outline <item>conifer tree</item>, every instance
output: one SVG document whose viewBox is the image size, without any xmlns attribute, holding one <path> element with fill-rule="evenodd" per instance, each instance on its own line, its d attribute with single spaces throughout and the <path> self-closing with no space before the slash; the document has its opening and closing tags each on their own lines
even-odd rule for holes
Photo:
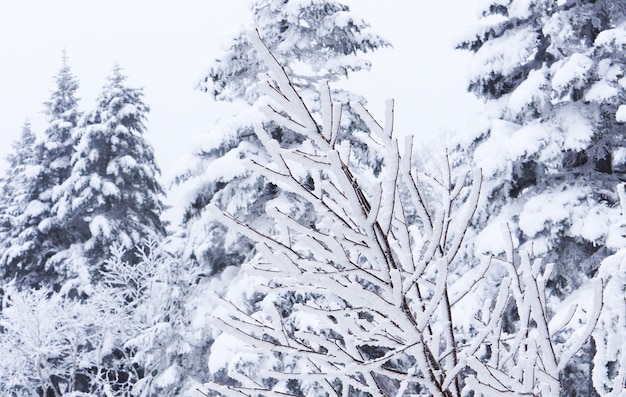
<svg viewBox="0 0 626 397">
<path fill-rule="evenodd" d="M 263 92 L 257 76 L 269 70 L 247 40 L 246 33 L 242 31 L 233 41 L 225 56 L 213 64 L 200 87 L 215 96 L 217 100 L 231 102 L 236 116 L 222 118 L 206 137 L 201 147 L 192 157 L 187 169 L 177 177 L 177 182 L 185 192 L 184 225 L 186 230 L 184 259 L 190 258 L 198 276 L 207 275 L 192 286 L 186 307 L 190 317 L 188 334 L 196 350 L 195 354 L 186 354 L 184 362 L 187 367 L 180 384 L 187 386 L 213 380 L 229 382 L 226 374 L 222 378 L 207 371 L 206 365 L 215 333 L 210 314 L 216 304 L 216 297 L 225 294 L 241 265 L 254 253 L 254 244 L 251 240 L 224 226 L 208 211 L 208 205 L 215 205 L 270 234 L 276 233 L 273 220 L 265 213 L 266 202 L 282 197 L 293 204 L 294 216 L 308 224 L 314 213 L 298 196 L 283 191 L 246 165 L 251 161 L 267 162 L 269 156 L 255 132 L 254 124 L 266 119 L 253 104 Z M 317 86 L 321 82 L 342 77 L 350 70 L 367 69 L 368 63 L 360 58 L 361 54 L 389 45 L 386 41 L 371 32 L 364 22 L 353 15 L 347 7 L 334 1 L 315 2 L 259 0 L 252 7 L 254 22 L 251 28 L 270 41 L 288 69 L 298 65 L 298 86 L 303 94 L 313 96 L 312 103 L 319 104 Z M 367 127 L 357 118 L 344 115 L 345 122 L 338 126 L 337 143 L 351 138 Z M 301 145 L 303 137 L 278 124 L 267 126 L 277 141 L 286 146 Z M 368 172 L 382 164 L 375 151 L 357 150 L 350 152 L 370 162 L 366 165 L 359 163 Z M 345 111 L 352 94 L 335 92 L 334 98 L 341 99 Z M 164 364 L 174 368 L 180 365 L 179 358 Z M 159 379 L 168 374 L 156 371 L 152 379 Z M 305 176 L 305 183 L 312 188 L 313 179 Z M 177 350 L 176 343 L 166 349 L 173 351 Z M 275 24 L 283 24 L 283 29 L 275 29 Z M 317 113 L 321 110 L 318 106 L 313 108 Z M 255 305 L 253 300 L 245 304 Z"/>
<path fill-rule="evenodd" d="M 45 131 L 41 140 L 29 148 L 34 154 L 23 165 L 28 167 L 23 171 L 29 180 L 28 195 L 21 196 L 21 205 L 25 210 L 4 239 L 4 245 L 7 249 L 0 258 L 4 278 L 16 278 L 18 285 L 30 285 L 55 284 L 58 275 L 51 259 L 70 244 L 67 234 L 57 223 L 55 215 L 52 210 L 54 203 L 53 193 L 69 176 L 71 168 L 70 160 L 74 149 L 74 131 L 81 115 L 78 109 L 78 101 L 76 94 L 79 84 L 77 78 L 72 74 L 64 52 L 61 68 L 55 77 L 56 87 L 49 100 L 45 103 L 48 120 L 48 127 Z M 12 161 L 20 162 L 24 160 L 17 156 Z M 16 165 L 16 171 L 22 168 Z M 23 150 L 28 150 L 26 145 Z M 21 183 L 16 181 L 11 184 Z"/>
<path fill-rule="evenodd" d="M 35 144 L 36 138 L 31 129 L 31 124 L 27 120 L 23 126 L 22 133 L 19 139 L 12 144 L 13 151 L 7 158 L 9 166 L 2 180 L 2 207 L 1 211 L 2 217 L 1 227 L 2 249 L 3 276 L 10 279 L 17 269 L 5 266 L 16 259 L 27 250 L 29 241 L 24 244 L 19 244 L 18 235 L 16 231 L 20 229 L 20 225 L 27 224 L 30 212 L 34 209 L 27 206 L 37 197 L 38 186 L 36 177 L 39 173 L 38 165 L 35 158 Z M 24 233 L 21 237 L 26 237 L 28 233 Z"/>
<path fill-rule="evenodd" d="M 352 13 L 349 7 L 334 0 L 316 1 L 286 0 L 256 0 L 252 6 L 253 16 L 253 27 L 258 30 L 263 40 L 277 59 L 294 77 L 294 83 L 301 88 L 310 88 L 320 81 L 333 81 L 346 76 L 351 72 L 369 69 L 371 63 L 361 57 L 361 54 L 388 46 L 388 42 L 372 32 L 366 22 Z M 268 69 L 253 51 L 245 32 L 241 32 L 233 39 L 233 43 L 225 55 L 214 63 L 201 84 L 201 89 L 212 93 L 217 99 L 226 100 L 244 99 L 250 102 L 259 96 L 257 88 L 259 75 L 266 73 Z M 305 66 L 298 74 L 293 69 L 296 65 Z"/>
<path fill-rule="evenodd" d="M 35 189 L 35 183 L 33 177 L 36 176 L 31 167 L 36 165 L 34 149 L 35 151 L 36 136 L 32 131 L 30 122 L 27 119 L 23 124 L 21 136 L 12 145 L 13 150 L 6 158 L 8 164 L 8 168 L 6 172 L 2 177 L 2 214 L 5 218 L 2 222 L 13 223 L 10 217 L 14 217 L 24 212 L 24 205 L 28 203 L 34 189 Z"/>
<path fill-rule="evenodd" d="M 622 51 L 626 38 L 626 6 L 623 2 L 605 1 L 498 0 L 489 2 L 483 13 L 482 23 L 460 47 L 474 52 L 469 88 L 478 96 L 486 100 L 492 120 L 488 129 L 461 138 L 463 152 L 485 171 L 487 192 L 476 226 L 478 235 L 474 242 L 474 250 L 499 255 L 502 251 L 493 237 L 505 222 L 510 225 L 519 244 L 556 265 L 548 286 L 556 297 L 564 298 L 583 285 L 596 273 L 600 263 L 611 251 L 605 244 L 611 220 L 618 217 L 616 184 L 625 179 L 626 163 L 625 118 L 626 81 L 624 77 L 626 61 Z M 593 395 L 590 374 L 592 349 L 590 345 L 580 365 L 568 367 L 561 376 L 567 395 Z"/>
<path fill-rule="evenodd" d="M 118 244 L 130 251 L 130 260 L 134 248 L 142 239 L 157 238 L 166 234 L 160 218 L 162 207 L 161 197 L 163 192 L 157 179 L 159 171 L 154 159 L 153 149 L 145 139 L 145 119 L 149 108 L 143 101 L 143 90 L 127 86 L 120 67 L 116 65 L 97 101 L 96 109 L 86 114 L 80 128 L 79 139 L 72 160 L 72 173 L 57 192 L 58 202 L 55 208 L 58 219 L 73 236 L 73 240 L 82 244 L 78 251 L 68 250 L 65 254 L 64 263 L 73 267 L 71 257 L 80 251 L 92 272 L 109 258 L 111 245 Z"/>
<path fill-rule="evenodd" d="M 249 158 L 266 159 L 266 154 L 252 127 L 253 121 L 260 119 L 257 110 L 249 109 L 240 113 L 232 120 L 224 120 L 213 129 L 187 170 L 179 176 L 179 181 L 188 192 L 184 222 L 189 232 L 189 252 L 214 273 L 228 266 L 240 264 L 252 250 L 252 245 L 248 239 L 235 236 L 213 220 L 205 210 L 207 203 L 212 202 L 238 216 L 260 224 L 271 224 L 263 212 L 264 203 L 280 194 L 278 189 L 256 173 L 251 172 L 242 166 L 233 167 L 231 159 Z M 367 70 L 370 64 L 360 55 L 389 45 L 384 39 L 371 32 L 367 24 L 351 12 L 347 6 L 335 1 L 312 2 L 308 1 L 258 0 L 252 6 L 253 26 L 284 67 L 299 72 L 294 80 L 304 95 L 317 95 L 314 89 L 321 81 L 331 81 L 346 76 L 350 71 Z M 259 96 L 258 76 L 268 70 L 248 42 L 245 32 L 240 32 L 234 39 L 227 53 L 215 62 L 200 85 L 201 89 L 211 93 L 217 100 L 253 103 Z M 351 139 L 366 128 L 358 118 L 345 116 L 339 140 Z M 374 151 L 368 152 L 362 143 L 354 153 L 372 168 L 380 167 L 381 162 Z M 275 125 L 272 133 L 284 145 L 290 145 L 302 139 L 288 130 Z M 353 97 L 345 92 L 334 96 L 346 103 Z"/>
</svg>

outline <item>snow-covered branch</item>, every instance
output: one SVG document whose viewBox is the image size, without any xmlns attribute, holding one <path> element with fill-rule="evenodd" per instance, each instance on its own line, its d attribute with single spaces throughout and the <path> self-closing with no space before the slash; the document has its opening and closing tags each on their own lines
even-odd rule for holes
<svg viewBox="0 0 626 397">
<path fill-rule="evenodd" d="M 370 128 L 370 139 L 386 157 L 382 170 L 376 175 L 355 168 L 343 143 L 336 142 L 340 113 L 326 86 L 322 85 L 321 119 L 304 103 L 285 72 L 254 31 L 248 38 L 272 74 L 264 91 L 274 103 L 264 109 L 270 121 L 301 135 L 301 144 L 286 147 L 273 139 L 265 124 L 254 128 L 270 157 L 271 163 L 250 162 L 251 166 L 283 192 L 267 203 L 265 210 L 274 220 L 273 234 L 259 231 L 255 226 L 213 207 L 211 213 L 228 227 L 256 242 L 257 254 L 245 267 L 247 273 L 262 280 L 255 303 L 243 310 L 233 301 L 214 313 L 218 328 L 239 337 L 245 346 L 224 369 L 232 383 L 226 386 L 215 383 L 207 386 L 226 395 L 258 395 L 311 394 L 350 395 L 358 391 L 379 395 L 427 394 L 437 396 L 459 396 L 471 390 L 481 395 L 516 394 L 554 395 L 559 389 L 559 372 L 592 331 L 601 305 L 590 306 L 586 316 L 575 317 L 588 325 L 580 332 L 572 332 L 567 343 L 557 344 L 556 332 L 569 332 L 572 327 L 551 331 L 545 287 L 548 269 L 521 252 L 519 259 L 511 249 L 507 258 L 493 258 L 470 270 L 464 269 L 459 253 L 479 200 L 482 177 L 480 169 L 455 178 L 447 161 L 440 180 L 416 177 L 410 150 L 401 155 L 393 130 L 393 102 L 388 102 L 385 124 L 379 124 L 361 104 L 353 103 L 352 108 Z M 463 303 L 480 297 L 473 294 L 485 280 L 485 274 L 498 265 L 509 273 L 501 280 L 497 296 L 487 298 L 478 313 L 464 313 Z M 510 304 L 516 305 L 521 318 L 518 330 L 503 330 L 502 315 Z M 601 302 L 601 285 L 594 284 L 594 302 Z M 469 330 L 461 324 L 473 323 Z"/>
</svg>

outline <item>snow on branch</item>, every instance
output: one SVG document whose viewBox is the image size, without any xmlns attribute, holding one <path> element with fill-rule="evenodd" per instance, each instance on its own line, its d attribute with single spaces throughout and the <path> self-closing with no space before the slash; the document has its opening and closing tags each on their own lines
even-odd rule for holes
<svg viewBox="0 0 626 397">
<path fill-rule="evenodd" d="M 401 155 L 393 132 L 393 101 L 387 103 L 386 122 L 380 125 L 359 102 L 350 105 L 370 128 L 370 139 L 384 155 L 384 167 L 375 177 L 346 162 L 337 139 L 342 106 L 332 101 L 328 85 L 320 85 L 321 114 L 311 111 L 297 92 L 286 73 L 254 31 L 249 33 L 251 44 L 270 69 L 270 77 L 263 90 L 273 103 L 264 109 L 270 121 L 254 128 L 269 155 L 270 163 L 249 162 L 250 166 L 281 190 L 281 194 L 267 203 L 265 210 L 276 222 L 271 235 L 212 206 L 213 217 L 233 230 L 256 242 L 256 256 L 243 266 L 247 273 L 265 281 L 243 295 L 256 297 L 245 309 L 229 299 L 214 315 L 217 327 L 240 338 L 244 346 L 223 370 L 229 381 L 208 383 L 207 387 L 224 395 L 241 396 L 307 394 L 352 395 L 359 391 L 377 395 L 405 395 L 462 396 L 472 391 L 478 395 L 558 395 L 560 372 L 589 336 L 598 317 L 602 299 L 601 283 L 594 283 L 594 303 L 553 330 L 546 304 L 546 281 L 550 268 L 511 248 L 507 258 L 488 258 L 479 266 L 466 270 L 460 253 L 479 200 L 483 175 L 479 169 L 455 177 L 448 163 L 443 171 L 443 181 L 418 177 L 412 165 L 411 149 Z M 302 143 L 288 147 L 273 139 L 271 130 L 276 124 L 302 135 Z M 509 272 L 507 277 L 499 279 L 495 295 L 485 297 L 475 292 L 487 289 L 485 275 L 494 269 Z M 515 305 L 521 317 L 515 331 L 505 329 L 501 321 L 510 303 Z M 477 300 L 483 303 L 476 312 L 466 313 L 463 304 Z M 583 330 L 572 331 L 572 318 L 585 322 Z"/>
</svg>

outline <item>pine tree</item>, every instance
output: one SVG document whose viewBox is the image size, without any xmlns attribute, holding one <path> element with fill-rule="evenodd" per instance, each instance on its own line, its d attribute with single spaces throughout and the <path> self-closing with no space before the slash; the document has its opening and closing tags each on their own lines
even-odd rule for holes
<svg viewBox="0 0 626 397">
<path fill-rule="evenodd" d="M 1 212 L 2 216 L 1 228 L 3 274 L 4 278 L 12 278 L 17 270 L 6 265 L 13 262 L 29 249 L 27 244 L 33 242 L 29 240 L 22 244 L 18 243 L 18 232 L 20 225 L 25 225 L 34 209 L 34 203 L 29 209 L 29 205 L 38 195 L 38 189 L 37 176 L 40 172 L 35 156 L 35 144 L 36 138 L 31 129 L 31 124 L 27 120 L 23 126 L 22 133 L 19 140 L 15 141 L 13 145 L 13 151 L 7 158 L 9 166 L 2 180 L 1 202 L 2 206 Z M 26 237 L 27 233 L 21 236 Z"/>
<path fill-rule="evenodd" d="M 21 196 L 24 211 L 4 239 L 4 245 L 7 249 L 0 259 L 4 278 L 17 278 L 18 285 L 29 285 L 54 284 L 59 275 L 49 259 L 66 248 L 70 243 L 64 230 L 60 229 L 56 222 L 56 217 L 52 210 L 54 203 L 53 193 L 69 176 L 71 168 L 70 159 L 73 153 L 75 140 L 73 134 L 80 117 L 76 95 L 79 84 L 67 62 L 67 57 L 63 53 L 62 66 L 55 77 L 56 88 L 52 93 L 49 101 L 45 102 L 48 126 L 41 141 L 35 143 L 35 148 L 31 147 L 34 156 L 28 159 L 28 168 L 24 171 L 30 180 L 24 188 L 28 189 L 28 195 Z M 19 156 L 11 161 L 23 161 Z M 14 170 L 20 170 L 18 165 Z"/>
<path fill-rule="evenodd" d="M 233 120 L 224 120 L 214 128 L 187 171 L 178 177 L 190 199 L 186 204 L 185 223 L 189 232 L 189 249 L 195 258 L 215 273 L 230 265 L 239 265 L 252 250 L 251 242 L 228 232 L 225 228 L 212 220 L 205 210 L 207 203 L 212 202 L 244 219 L 260 224 L 271 224 L 262 211 L 265 203 L 279 194 L 279 190 L 259 175 L 241 166 L 233 167 L 232 159 L 256 158 L 262 162 L 267 156 L 251 125 L 260 117 L 255 109 L 240 112 Z M 345 76 L 350 72 L 369 68 L 369 63 L 361 58 L 361 54 L 390 45 L 385 40 L 370 31 L 366 23 L 352 14 L 347 6 L 334 1 L 260 0 L 252 5 L 253 25 L 281 63 L 290 71 L 299 70 L 295 82 L 305 95 L 318 95 L 313 90 L 321 81 L 331 81 Z M 244 32 L 240 32 L 223 58 L 215 61 L 201 84 L 201 89 L 211 93 L 217 100 L 232 101 L 242 100 L 251 105 L 258 97 L 259 86 L 257 77 L 268 70 L 251 47 Z M 339 141 L 353 138 L 366 128 L 358 118 L 344 117 Z M 365 144 L 361 143 L 354 153 L 372 168 L 380 167 L 381 162 L 374 151 L 368 152 Z M 302 139 L 287 129 L 275 126 L 272 133 L 284 145 L 291 145 Z M 346 103 L 354 97 L 347 93 L 334 96 Z"/>
<path fill-rule="evenodd" d="M 294 78 L 294 83 L 301 88 L 310 87 L 323 80 L 333 81 L 346 76 L 351 72 L 369 69 L 370 63 L 362 58 L 360 54 L 386 47 L 389 43 L 369 30 L 369 25 L 363 20 L 351 13 L 349 7 L 336 1 L 284 0 L 257 0 L 253 5 L 253 27 L 258 30 L 261 37 L 276 58 Z M 234 38 L 233 43 L 227 53 L 212 66 L 201 85 L 202 89 L 211 93 L 217 98 L 223 100 L 233 100 L 242 98 L 250 102 L 258 97 L 258 76 L 267 72 L 267 68 L 254 53 L 244 31 Z M 304 70 L 299 73 L 292 71 L 295 66 L 304 66 Z"/>
<path fill-rule="evenodd" d="M 150 108 L 142 100 L 143 94 L 141 89 L 127 87 L 120 67 L 116 65 L 97 101 L 96 109 L 86 114 L 80 128 L 78 142 L 72 160 L 72 173 L 66 181 L 56 192 L 58 200 L 55 210 L 59 221 L 81 246 L 78 252 L 84 257 L 92 273 L 109 258 L 111 245 L 119 244 L 130 251 L 129 258 L 133 257 L 134 248 L 142 239 L 157 238 L 166 234 L 160 218 L 162 207 L 161 196 L 163 192 L 157 179 L 159 171 L 155 163 L 153 150 L 144 137 L 146 115 Z M 80 274 L 80 270 L 68 268 L 75 265 L 72 257 L 76 252 L 71 249 L 64 253 L 61 262 L 67 267 L 66 271 Z"/>
<path fill-rule="evenodd" d="M 265 118 L 253 104 L 259 97 L 260 85 L 256 76 L 268 70 L 242 31 L 234 40 L 226 55 L 214 63 L 200 87 L 215 96 L 217 100 L 232 102 L 234 117 L 225 117 L 211 129 L 200 149 L 193 155 L 188 167 L 178 178 L 177 182 L 185 192 L 184 214 L 185 240 L 185 259 L 189 257 L 195 262 L 200 275 L 213 276 L 200 279 L 187 293 L 192 297 L 187 305 L 193 330 L 188 337 L 199 352 L 193 354 L 193 365 L 186 370 L 186 379 L 181 384 L 189 385 L 210 380 L 205 365 L 210 349 L 224 347 L 211 345 L 215 336 L 210 315 L 217 296 L 226 293 L 230 282 L 240 270 L 239 266 L 254 254 L 254 242 L 219 223 L 207 209 L 208 205 L 215 205 L 271 234 L 276 234 L 274 222 L 264 211 L 266 203 L 279 197 L 293 203 L 294 216 L 307 223 L 314 214 L 298 196 L 283 191 L 246 165 L 251 161 L 267 162 L 269 158 L 255 131 L 254 125 Z M 314 2 L 291 0 L 287 1 L 256 1 L 253 6 L 254 27 L 265 38 L 273 37 L 272 43 L 288 68 L 296 68 L 299 72 L 297 83 L 303 94 L 313 97 L 312 103 L 319 104 L 317 86 L 321 82 L 341 77 L 351 70 L 367 69 L 368 63 L 360 58 L 361 54 L 388 45 L 386 41 L 371 33 L 365 23 L 353 16 L 347 7 L 333 1 Z M 357 117 L 351 118 L 346 115 L 338 131 L 337 144 L 355 136 L 367 128 Z M 281 145 L 290 146 L 302 144 L 303 137 L 283 126 L 271 125 L 272 134 Z M 380 167 L 381 160 L 375 151 L 368 152 L 362 143 L 361 150 L 355 149 L 351 154 L 369 160 L 372 168 Z M 337 93 L 335 99 L 341 99 L 344 105 L 355 97 L 347 93 Z M 312 188 L 313 178 L 304 176 L 305 183 Z M 171 360 L 171 369 L 180 364 L 175 360 Z M 283 29 L 276 30 L 275 24 L 283 24 Z M 370 165 L 362 164 L 363 168 L 370 172 Z M 321 111 L 320 107 L 314 107 L 315 112 Z M 162 377 L 159 372 L 153 379 Z"/>
<path fill-rule="evenodd" d="M 618 217 L 615 185 L 625 179 L 625 122 L 623 102 L 626 98 L 624 74 L 626 63 L 624 55 L 626 6 L 622 1 L 490 1 L 483 14 L 482 23 L 460 47 L 475 52 L 469 87 L 476 95 L 487 100 L 492 120 L 489 129 L 461 138 L 463 150 L 485 172 L 487 195 L 476 226 L 478 234 L 474 247 L 475 251 L 499 254 L 503 251 L 493 237 L 505 222 L 510 225 L 519 244 L 556 265 L 549 284 L 554 295 L 563 298 L 585 284 L 596 272 L 602 259 L 612 252 L 605 245 L 611 219 Z M 568 367 L 561 376 L 567 394 L 593 395 L 589 374 L 592 346 L 578 365 Z"/>
<path fill-rule="evenodd" d="M 15 223 L 11 218 L 19 215 L 23 213 L 25 209 L 24 205 L 28 203 L 33 194 L 36 184 L 34 178 L 37 175 L 30 166 L 36 166 L 35 151 L 36 136 L 32 131 L 30 122 L 27 119 L 23 124 L 21 136 L 12 145 L 13 151 L 7 156 L 8 168 L 2 179 L 2 213 L 4 217 L 3 223 L 6 223 L 5 232 L 10 230 Z"/>
</svg>

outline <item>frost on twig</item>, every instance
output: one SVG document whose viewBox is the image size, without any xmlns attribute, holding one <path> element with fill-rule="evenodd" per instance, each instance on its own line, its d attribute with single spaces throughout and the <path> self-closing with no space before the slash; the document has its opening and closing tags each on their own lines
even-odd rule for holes
<svg viewBox="0 0 626 397">
<path fill-rule="evenodd" d="M 557 346 L 546 306 L 545 283 L 549 266 L 542 273 L 540 263 L 531 264 L 529 256 L 492 258 L 463 276 L 456 274 L 465 236 L 479 200 L 482 177 L 479 169 L 455 179 L 447 166 L 442 181 L 418 178 L 412 166 L 410 148 L 402 156 L 393 133 L 393 102 L 388 103 L 385 123 L 381 125 L 358 102 L 351 105 L 370 129 L 370 138 L 386 156 L 384 165 L 379 175 L 360 174 L 350 163 L 336 137 L 341 113 L 323 84 L 321 88 L 321 122 L 308 108 L 282 68 L 253 31 L 249 41 L 268 66 L 272 77 L 264 90 L 274 103 L 264 110 L 271 121 L 303 135 L 300 146 L 286 148 L 275 142 L 260 123 L 254 128 L 272 159 L 267 165 L 252 161 L 249 165 L 290 196 L 280 196 L 266 205 L 266 211 L 276 221 L 275 234 L 265 233 L 212 206 L 214 218 L 256 242 L 257 254 L 246 266 L 246 272 L 267 280 L 258 290 L 253 308 L 244 311 L 228 303 L 214 315 L 216 327 L 240 338 L 244 346 L 223 369 L 230 381 L 207 384 L 208 388 L 230 396 L 302 394 L 353 395 L 358 392 L 380 395 L 420 394 L 438 396 L 461 396 L 473 390 L 478 395 L 553 395 L 558 394 L 560 369 L 588 336 L 597 317 L 598 306 L 593 306 L 582 332 L 574 332 L 568 342 Z M 473 293 L 485 283 L 485 273 L 498 264 L 510 274 L 500 284 L 497 295 L 486 301 L 478 313 L 463 313 L 462 301 L 474 298 Z M 503 313 L 510 302 L 516 305 L 521 316 L 519 330 L 509 335 L 502 325 Z M 472 317 L 470 330 L 454 323 L 461 317 Z M 310 213 L 305 222 L 297 216 L 304 209 L 293 206 L 305 206 Z M 593 289 L 599 303 L 601 291 L 596 284 Z M 294 202 L 283 198 L 298 197 Z"/>
</svg>

